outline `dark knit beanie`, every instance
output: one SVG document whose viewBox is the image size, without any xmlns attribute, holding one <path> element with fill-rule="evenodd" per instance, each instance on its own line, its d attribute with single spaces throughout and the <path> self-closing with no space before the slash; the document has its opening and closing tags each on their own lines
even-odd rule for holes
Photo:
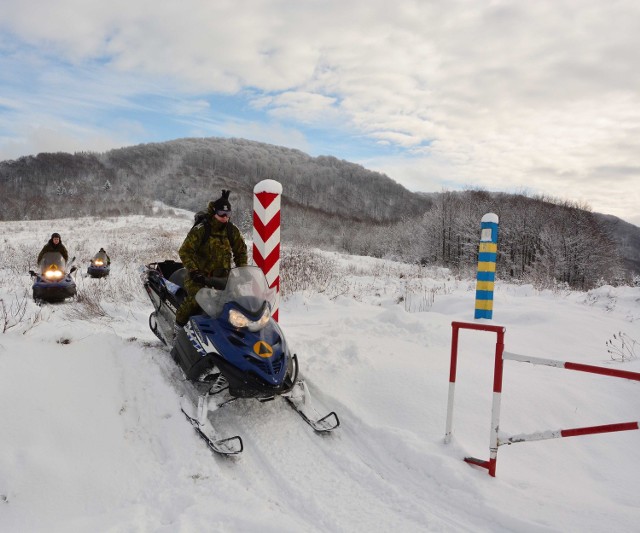
<svg viewBox="0 0 640 533">
<path fill-rule="evenodd" d="M 60 234 L 56 232 L 52 234 L 51 239 L 53 239 L 57 237 L 59 239 L 61 239 Z"/>
<path fill-rule="evenodd" d="M 231 211 L 231 205 L 229 201 L 230 190 L 222 190 L 222 196 L 213 202 L 213 207 L 214 211 Z"/>
</svg>

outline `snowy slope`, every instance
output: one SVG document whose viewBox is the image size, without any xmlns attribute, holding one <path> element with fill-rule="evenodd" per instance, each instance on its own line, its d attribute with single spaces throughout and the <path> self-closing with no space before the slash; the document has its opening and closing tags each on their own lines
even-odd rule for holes
<svg viewBox="0 0 640 533">
<path fill-rule="evenodd" d="M 140 284 L 138 267 L 145 262 L 172 257 L 190 225 L 188 213 L 175 216 L 0 223 L 0 297 L 5 308 L 0 320 L 0 531 L 297 531 L 636 531 L 640 515 L 637 503 L 640 432 L 635 431 L 526 443 L 500 448 L 496 478 L 461 461 L 467 455 L 488 459 L 494 335 L 480 332 L 462 331 L 452 444 L 444 445 L 452 320 L 472 321 L 475 281 L 453 279 L 446 270 L 422 269 L 373 259 L 324 253 L 335 265 L 338 280 L 330 292 L 297 292 L 282 303 L 280 321 L 317 403 L 341 416 L 341 427 L 329 436 L 315 435 L 284 402 L 237 401 L 213 416 L 224 434 L 242 434 L 246 449 L 240 458 L 213 457 L 178 410 L 182 376 L 146 325 L 151 306 Z M 497 283 L 493 324 L 505 325 L 507 351 L 640 372 L 639 360 L 613 362 L 604 343 L 621 331 L 640 342 L 640 288 L 603 287 L 589 293 L 536 291 L 531 287 Z M 510 434 L 639 420 L 640 383 L 507 361 L 502 403 L 501 430 Z M 97 281 L 78 273 L 79 301 L 39 308 L 31 301 L 28 271 L 51 231 L 59 231 L 70 252 L 83 264 L 103 245 L 113 258 L 112 275 Z"/>
</svg>

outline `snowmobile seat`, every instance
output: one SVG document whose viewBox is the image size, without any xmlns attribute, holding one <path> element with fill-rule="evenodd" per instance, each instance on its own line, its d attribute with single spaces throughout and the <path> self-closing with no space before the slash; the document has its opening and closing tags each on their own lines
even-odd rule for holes
<svg viewBox="0 0 640 533">
<path fill-rule="evenodd" d="M 175 293 L 175 296 L 177 305 L 180 305 L 185 298 L 187 294 L 184 288 L 184 284 L 187 274 L 186 268 L 181 268 L 172 273 L 168 280 L 168 281 L 180 287 Z"/>
<path fill-rule="evenodd" d="M 156 265 L 161 274 L 164 278 L 169 280 L 172 275 L 176 272 L 182 269 L 183 267 L 182 263 L 171 260 L 166 260 L 158 263 Z"/>
<path fill-rule="evenodd" d="M 183 288 L 184 288 L 184 283 L 187 275 L 187 271 L 184 267 L 179 269 L 172 273 L 168 279 L 170 282 L 175 284 Z"/>
</svg>

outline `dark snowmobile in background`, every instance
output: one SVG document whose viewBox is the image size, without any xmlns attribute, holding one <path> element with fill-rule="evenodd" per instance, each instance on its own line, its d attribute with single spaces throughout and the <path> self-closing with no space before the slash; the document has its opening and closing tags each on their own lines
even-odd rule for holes
<svg viewBox="0 0 640 533">
<path fill-rule="evenodd" d="M 147 265 L 143 272 L 144 286 L 154 306 L 154 310 L 149 317 L 149 325 L 154 334 L 164 343 L 171 347 L 171 355 L 182 370 L 191 386 L 192 414 L 183 408 L 184 413 L 213 451 L 223 454 L 239 454 L 244 446 L 239 436 L 223 439 L 218 438 L 207 414 L 239 398 L 254 398 L 260 401 L 269 401 L 281 395 L 316 432 L 328 432 L 339 426 L 339 419 L 334 412 L 320 417 L 313 407 L 307 386 L 299 377 L 298 359 L 289 349 L 281 329 L 271 316 L 277 294 L 274 289 L 270 289 L 263 273 L 257 266 L 233 268 L 227 278 L 211 278 L 207 280 L 208 288 L 200 289 L 195 298 L 204 313 L 192 317 L 174 340 L 173 335 L 176 310 L 186 296 L 184 285 L 186 272 L 181 263 L 168 260 Z"/>
<path fill-rule="evenodd" d="M 34 301 L 59 302 L 63 301 L 67 298 L 75 296 L 77 291 L 75 282 L 70 275 L 76 270 L 76 267 L 69 268 L 75 258 L 67 265 L 61 253 L 57 252 L 47 252 L 43 256 L 39 264 L 39 272 L 29 271 L 30 275 L 36 279 L 32 287 Z"/>
<path fill-rule="evenodd" d="M 88 267 L 87 272 L 88 275 L 93 278 L 99 278 L 108 276 L 110 271 L 110 267 L 108 258 L 106 252 L 101 250 L 92 258 Z"/>
</svg>

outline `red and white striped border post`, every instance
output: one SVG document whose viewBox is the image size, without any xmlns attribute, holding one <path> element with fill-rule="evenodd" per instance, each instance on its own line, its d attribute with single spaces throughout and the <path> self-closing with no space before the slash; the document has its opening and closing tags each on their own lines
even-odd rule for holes
<svg viewBox="0 0 640 533">
<path fill-rule="evenodd" d="M 264 273 L 270 288 L 276 288 L 277 293 L 276 306 L 272 313 L 274 320 L 278 321 L 280 280 L 279 274 L 280 258 L 280 213 L 282 185 L 274 180 L 263 180 L 254 187 L 253 218 L 253 259 L 255 263 Z"/>
</svg>

